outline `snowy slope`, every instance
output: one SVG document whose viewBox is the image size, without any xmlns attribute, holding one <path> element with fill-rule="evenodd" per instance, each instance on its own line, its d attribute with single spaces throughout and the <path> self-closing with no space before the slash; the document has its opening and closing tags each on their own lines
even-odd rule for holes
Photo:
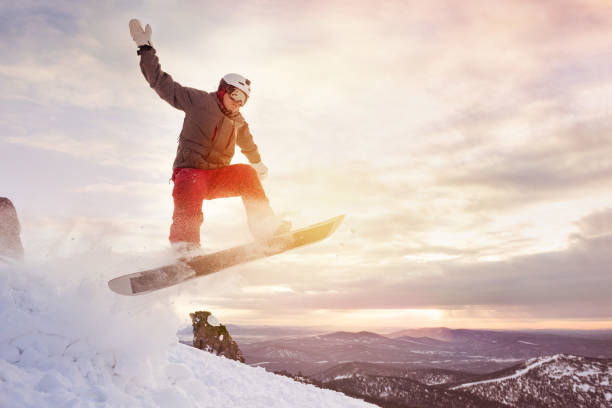
<svg viewBox="0 0 612 408">
<path fill-rule="evenodd" d="M 507 373 L 480 381 L 461 384 L 450 389 L 464 391 L 488 400 L 496 401 L 513 407 L 534 406 L 565 408 L 577 408 L 608 407 L 612 406 L 612 360 L 592 358 L 568 355 L 555 355 L 531 359 Z"/>
<path fill-rule="evenodd" d="M 494 383 L 500 383 L 504 381 L 512 379 L 516 379 L 523 376 L 527 373 L 532 370 L 540 367 L 545 364 L 559 359 L 559 354 L 554 356 L 550 356 L 539 358 L 530 359 L 525 363 L 525 367 L 518 369 L 513 373 L 509 375 L 497 378 L 475 382 L 467 383 L 451 388 L 455 390 L 458 389 L 471 387 L 477 385 L 487 384 Z"/>
<path fill-rule="evenodd" d="M 126 261 L 115 257 L 90 255 L 81 259 L 49 262 L 41 265 L 15 266 L 0 265 L 0 407 L 131 407 L 311 407 L 364 407 L 372 405 L 333 391 L 323 390 L 266 372 L 263 368 L 255 368 L 177 343 L 176 332 L 181 322 L 172 309 L 172 301 L 180 294 L 180 290 L 133 298 L 120 297 L 107 290 L 106 279 L 126 269 Z"/>
</svg>

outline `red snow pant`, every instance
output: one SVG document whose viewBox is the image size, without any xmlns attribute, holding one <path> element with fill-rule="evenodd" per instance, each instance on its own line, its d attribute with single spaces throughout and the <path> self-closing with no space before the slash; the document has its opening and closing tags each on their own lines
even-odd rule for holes
<svg viewBox="0 0 612 408">
<path fill-rule="evenodd" d="M 217 169 L 205 170 L 190 168 L 175 168 L 172 177 L 174 184 L 173 194 L 174 206 L 173 221 L 171 226 L 169 239 L 171 243 L 183 242 L 200 244 L 200 227 L 203 222 L 202 204 L 204 199 L 209 200 L 220 198 L 241 196 L 246 212 L 249 226 L 254 235 L 256 226 L 264 220 L 271 220 L 274 214 L 255 170 L 249 164 L 236 164 Z"/>
</svg>

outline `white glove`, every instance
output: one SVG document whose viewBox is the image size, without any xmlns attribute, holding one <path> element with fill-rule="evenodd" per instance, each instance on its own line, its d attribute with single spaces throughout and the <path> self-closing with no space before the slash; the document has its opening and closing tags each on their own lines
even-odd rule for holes
<svg viewBox="0 0 612 408">
<path fill-rule="evenodd" d="M 145 45 L 152 46 L 151 39 L 152 33 L 152 29 L 148 23 L 143 31 L 141 23 L 138 19 L 132 19 L 129 23 L 130 33 L 134 41 L 139 47 Z"/>
<path fill-rule="evenodd" d="M 261 161 L 256 163 L 251 163 L 251 165 L 256 171 L 260 180 L 264 180 L 267 177 L 268 173 L 268 169 Z"/>
</svg>

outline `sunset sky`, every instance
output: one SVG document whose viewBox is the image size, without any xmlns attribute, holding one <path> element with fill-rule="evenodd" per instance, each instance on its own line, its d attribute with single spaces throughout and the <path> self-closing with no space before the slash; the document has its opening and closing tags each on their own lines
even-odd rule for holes
<svg viewBox="0 0 612 408">
<path fill-rule="evenodd" d="M 343 213 L 347 218 L 333 237 L 319 244 L 231 269 L 161 293 L 182 315 L 197 309 L 211 310 L 224 324 L 311 325 L 349 329 L 385 329 L 433 326 L 472 328 L 612 328 L 612 2 L 591 0 L 441 1 L 151 1 L 8 1 L 0 3 L 0 194 L 12 199 L 19 213 L 28 263 L 41 263 L 86 256 L 122 259 L 122 268 L 109 271 L 105 279 L 133 271 L 167 253 L 172 207 L 170 174 L 183 114 L 160 99 L 144 80 L 127 24 L 132 17 L 152 26 L 152 41 L 164 70 L 182 85 L 212 91 L 226 72 L 242 73 L 253 82 L 251 98 L 242 110 L 270 173 L 264 185 L 274 209 L 300 227 Z M 249 241 L 250 237 L 240 198 L 205 202 L 202 241 L 210 252 Z M 87 278 L 87 267 L 71 272 L 70 279 Z M 233 162 L 247 162 L 239 152 Z"/>
</svg>

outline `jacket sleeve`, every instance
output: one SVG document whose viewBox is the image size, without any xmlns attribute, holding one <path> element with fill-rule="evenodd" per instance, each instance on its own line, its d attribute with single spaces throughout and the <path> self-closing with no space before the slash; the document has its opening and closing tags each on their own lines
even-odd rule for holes
<svg viewBox="0 0 612 408">
<path fill-rule="evenodd" d="M 250 163 L 257 163 L 261 161 L 261 157 L 259 153 L 257 145 L 254 142 L 253 137 L 249 129 L 248 124 L 245 124 L 240 130 L 237 136 L 236 142 L 241 149 L 241 152 L 246 156 Z"/>
<path fill-rule="evenodd" d="M 162 70 L 155 49 L 151 47 L 141 47 L 139 54 L 141 55 L 140 66 L 142 72 L 145 78 L 150 85 L 157 93 L 160 97 L 174 107 L 181 110 L 186 111 L 193 105 L 196 98 L 196 92 L 202 92 L 192 88 L 185 87 L 174 81 L 171 76 Z"/>
</svg>

